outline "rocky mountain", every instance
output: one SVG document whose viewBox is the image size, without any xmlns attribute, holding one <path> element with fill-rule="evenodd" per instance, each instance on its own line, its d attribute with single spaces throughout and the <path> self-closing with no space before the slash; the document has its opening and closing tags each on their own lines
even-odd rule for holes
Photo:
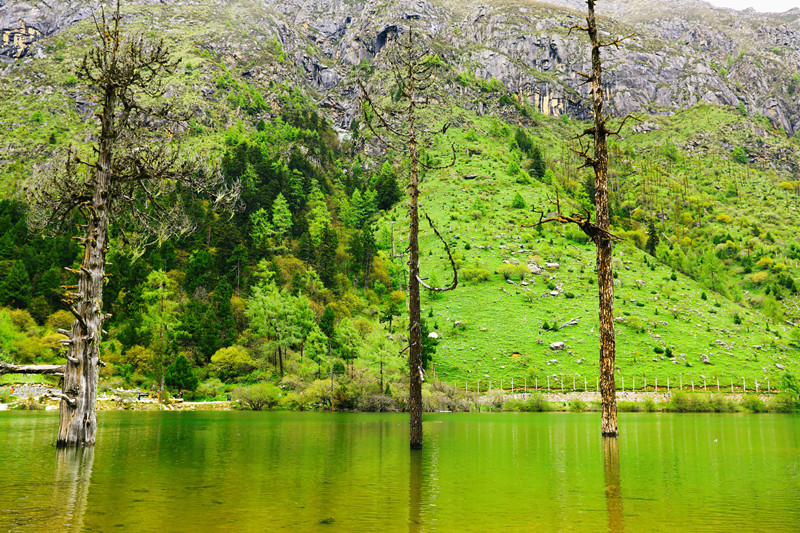
<svg viewBox="0 0 800 533">
<path fill-rule="evenodd" d="M 245 17 L 242 22 L 278 39 L 303 78 L 339 116 L 339 124 L 345 128 L 353 116 L 354 91 L 344 82 L 354 67 L 377 56 L 388 40 L 412 26 L 437 37 L 454 67 L 484 80 L 497 79 L 507 89 L 545 115 L 587 116 L 586 91 L 577 72 L 588 70 L 588 48 L 583 36 L 569 29 L 583 20 L 581 0 L 557 0 L 553 3 L 516 0 L 494 0 L 476 4 L 447 0 L 411 0 L 323 1 L 317 0 L 261 1 L 241 0 L 233 3 Z M 609 40 L 631 35 L 619 48 L 607 48 L 607 80 L 612 112 L 619 115 L 635 112 L 668 113 L 702 102 L 728 106 L 743 106 L 751 114 L 761 113 L 790 136 L 800 129 L 800 9 L 777 15 L 718 9 L 698 0 L 683 0 L 655 4 L 641 0 L 612 0 L 599 3 L 598 12 L 607 17 L 601 24 Z M 35 42 L 91 15 L 94 5 L 85 2 L 0 0 L 1 59 L 11 61 L 36 53 Z M 221 9 L 225 3 L 169 0 L 160 3 L 191 6 L 203 5 Z M 222 43 L 235 56 L 239 42 Z"/>
</svg>

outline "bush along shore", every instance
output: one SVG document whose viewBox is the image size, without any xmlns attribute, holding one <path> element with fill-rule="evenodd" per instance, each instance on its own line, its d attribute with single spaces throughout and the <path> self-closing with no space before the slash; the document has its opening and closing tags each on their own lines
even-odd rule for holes
<svg viewBox="0 0 800 533">
<path fill-rule="evenodd" d="M 166 395 L 160 400 L 154 395 L 134 390 L 110 391 L 98 399 L 98 410 L 229 410 L 234 409 L 261 410 L 326 410 L 372 412 L 401 412 L 407 410 L 407 390 L 396 384 L 394 391 L 388 387 L 380 394 L 367 393 L 323 380 L 319 380 L 303 390 L 287 390 L 270 383 L 260 383 L 235 389 L 201 401 L 186 401 L 182 398 Z M 423 391 L 423 405 L 426 412 L 537 412 L 558 411 L 583 412 L 600 410 L 600 397 L 598 392 L 543 393 L 539 392 L 509 394 L 501 390 L 495 390 L 482 394 L 461 390 L 439 381 L 425 384 Z M 618 408 L 620 412 L 667 412 L 762 413 L 766 412 L 789 413 L 800 412 L 800 396 L 795 389 L 773 394 L 733 394 L 713 392 L 688 392 L 677 390 L 666 392 L 617 392 Z M 0 387 L 0 410 L 55 410 L 58 402 L 45 397 L 47 386 Z"/>
</svg>

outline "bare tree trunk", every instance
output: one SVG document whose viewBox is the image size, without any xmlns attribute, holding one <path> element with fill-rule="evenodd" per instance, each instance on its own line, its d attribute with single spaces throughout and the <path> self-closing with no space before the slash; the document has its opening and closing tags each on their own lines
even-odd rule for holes
<svg viewBox="0 0 800 533">
<path fill-rule="evenodd" d="M 615 387 L 615 335 L 613 313 L 613 241 L 610 235 L 610 223 L 608 189 L 608 161 L 606 120 L 603 110 L 603 98 L 602 71 L 600 55 L 601 44 L 598 35 L 594 10 L 595 0 L 588 0 L 588 31 L 592 45 L 592 65 L 591 86 L 593 97 L 594 127 L 594 153 L 596 222 L 601 232 L 596 240 L 599 300 L 600 346 L 600 384 L 602 403 L 602 435 L 613 436 L 618 435 Z"/>
<path fill-rule="evenodd" d="M 412 117 L 411 124 L 409 146 L 411 170 L 409 215 L 410 219 L 409 246 L 409 366 L 410 379 L 409 390 L 410 434 L 410 449 L 420 449 L 422 445 L 422 376 L 421 309 L 419 275 L 419 252 L 418 233 L 419 229 L 418 200 L 419 192 L 416 144 Z"/>
<path fill-rule="evenodd" d="M 97 161 L 93 179 L 93 193 L 83 240 L 84 252 L 80 270 L 76 303 L 70 307 L 76 318 L 73 324 L 63 382 L 63 392 L 74 399 L 74 403 L 65 397 L 60 403 L 57 447 L 89 446 L 94 445 L 97 425 L 96 416 L 96 400 L 99 353 L 104 317 L 102 312 L 103 298 L 103 284 L 108 243 L 109 213 L 109 192 L 112 169 L 113 145 L 116 134 L 114 130 L 114 111 L 117 105 L 115 91 L 105 91 L 100 118 L 101 124 Z"/>
</svg>

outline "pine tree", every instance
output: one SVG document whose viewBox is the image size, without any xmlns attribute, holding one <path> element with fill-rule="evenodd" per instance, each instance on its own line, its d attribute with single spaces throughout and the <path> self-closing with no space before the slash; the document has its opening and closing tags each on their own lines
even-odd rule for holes
<svg viewBox="0 0 800 533">
<path fill-rule="evenodd" d="M 645 245 L 645 249 L 647 253 L 654 257 L 655 257 L 656 249 L 659 243 L 659 239 L 657 231 L 655 227 L 654 221 L 651 219 L 648 224 L 648 238 Z"/>
<path fill-rule="evenodd" d="M 175 361 L 167 367 L 165 374 L 165 385 L 170 389 L 182 391 L 194 391 L 197 387 L 199 382 L 197 377 L 194 373 L 190 364 L 185 356 L 182 354 L 177 357 Z"/>
<path fill-rule="evenodd" d="M 338 246 L 338 239 L 335 230 L 328 224 L 323 227 L 320 243 L 317 249 L 316 265 L 316 269 L 319 274 L 320 279 L 327 288 L 333 288 L 335 275 L 337 271 L 337 266 L 336 253 Z"/>
<path fill-rule="evenodd" d="M 278 244 L 282 243 L 283 239 L 288 235 L 292 227 L 292 215 L 287 202 L 282 193 L 279 193 L 273 204 L 272 213 L 272 224 Z"/>
<path fill-rule="evenodd" d="M 531 155 L 532 160 L 530 166 L 532 174 L 537 178 L 540 179 L 544 177 L 546 170 L 546 166 L 540 149 L 538 146 L 534 146 L 532 150 Z"/>
<path fill-rule="evenodd" d="M 31 286 L 28 272 L 22 260 L 16 260 L 5 279 L 0 286 L 0 303 L 12 307 L 23 309 L 27 307 L 30 301 Z"/>
</svg>

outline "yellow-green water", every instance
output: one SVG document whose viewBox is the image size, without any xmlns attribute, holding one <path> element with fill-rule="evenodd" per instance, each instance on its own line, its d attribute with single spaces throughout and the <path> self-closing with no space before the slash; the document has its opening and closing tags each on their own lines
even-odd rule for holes
<svg viewBox="0 0 800 533">
<path fill-rule="evenodd" d="M 800 417 L 787 415 L 621 414 L 621 434 L 615 446 L 600 439 L 598 414 L 544 413 L 448 414 L 425 415 L 425 449 L 412 453 L 407 446 L 407 414 L 374 414 L 209 412 L 102 412 L 96 449 L 61 452 L 53 447 L 58 417 L 52 413 L 0 413 L 0 531 L 122 531 L 126 532 L 241 531 L 800 531 Z"/>
</svg>

